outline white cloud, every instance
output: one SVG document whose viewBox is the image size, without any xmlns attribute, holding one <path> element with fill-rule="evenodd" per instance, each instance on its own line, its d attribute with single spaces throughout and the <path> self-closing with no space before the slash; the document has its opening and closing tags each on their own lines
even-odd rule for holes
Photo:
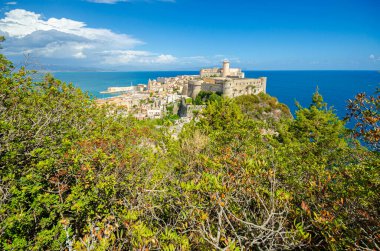
<svg viewBox="0 0 380 251">
<path fill-rule="evenodd" d="M 15 5 L 18 3 L 14 1 L 10 1 L 12 2 L 7 2 L 4 4 L 9 5 Z"/>
<path fill-rule="evenodd" d="M 143 64 L 170 64 L 176 62 L 177 58 L 172 55 L 164 54 L 160 54 L 162 55 L 152 53 L 147 51 L 124 50 L 116 50 L 114 51 L 106 51 L 105 63 L 111 65 L 127 65 L 132 63 Z"/>
<path fill-rule="evenodd" d="M 88 27 L 84 22 L 63 18 L 51 18 L 47 19 L 43 18 L 41 14 L 21 9 L 15 9 L 5 13 L 4 17 L 0 20 L 0 35 L 6 36 L 6 41 L 3 45 L 3 52 L 8 56 L 19 58 L 26 54 L 38 60 L 43 64 L 47 62 L 57 64 L 61 62 L 73 66 L 85 66 L 101 68 L 123 69 L 124 65 L 132 68 L 147 69 L 151 68 L 160 69 L 167 67 L 184 67 L 219 66 L 224 55 L 207 56 L 187 56 L 177 57 L 168 53 L 153 52 L 146 50 L 139 50 L 138 46 L 145 44 L 143 41 L 126 34 L 116 33 L 108 29 L 104 29 Z M 232 62 L 239 62 L 237 58 L 229 57 Z M 100 1 L 113 1 L 111 0 L 97 0 Z"/>
<path fill-rule="evenodd" d="M 193 64 L 202 65 L 210 65 L 216 60 L 213 60 L 207 57 L 203 56 L 188 56 L 190 57 L 185 57 L 181 58 L 181 60 L 182 64 L 189 65 Z"/>
<path fill-rule="evenodd" d="M 373 61 L 373 62 L 380 61 L 380 56 L 377 57 L 373 54 L 372 53 L 369 57 L 369 59 Z"/>
<path fill-rule="evenodd" d="M 170 64 L 178 60 L 175 56 L 168 54 L 155 53 L 147 51 L 134 50 L 135 47 L 144 44 L 141 40 L 134 38 L 131 35 L 115 33 L 107 29 L 90 28 L 83 22 L 73 20 L 65 18 L 50 18 L 45 21 L 40 14 L 21 9 L 16 9 L 6 13 L 4 18 L 0 19 L 0 35 L 5 35 L 7 39 L 4 45 L 4 52 L 8 55 L 14 56 L 26 54 L 30 54 L 39 58 L 54 59 L 70 59 L 74 62 L 84 62 L 90 65 L 118 66 L 127 65 Z"/>
<path fill-rule="evenodd" d="M 162 54 L 156 57 L 154 62 L 159 63 L 173 63 L 177 61 L 177 58 L 171 55 Z"/>
<path fill-rule="evenodd" d="M 73 58 L 78 59 L 82 59 L 87 58 L 87 55 L 86 55 L 84 50 L 94 48 L 90 45 L 76 42 L 63 42 L 65 43 L 57 42 L 51 42 L 53 43 L 49 43 L 46 47 L 35 49 L 33 49 L 26 51 L 29 54 L 34 54 L 37 56 L 49 57 L 60 58 L 67 58 L 68 55 Z"/>
<path fill-rule="evenodd" d="M 51 18 L 45 21 L 46 20 L 41 19 L 41 15 L 39 14 L 21 9 L 16 9 L 6 13 L 4 18 L 0 20 L 0 31 L 7 33 L 11 37 L 21 38 L 31 34 L 36 31 L 49 31 L 54 30 L 69 34 L 78 36 L 87 39 L 100 42 L 113 42 L 114 46 L 125 47 L 132 47 L 142 43 L 141 41 L 125 34 L 118 34 L 106 29 L 87 28 L 85 23 L 64 18 L 59 19 L 55 18 Z"/>
</svg>

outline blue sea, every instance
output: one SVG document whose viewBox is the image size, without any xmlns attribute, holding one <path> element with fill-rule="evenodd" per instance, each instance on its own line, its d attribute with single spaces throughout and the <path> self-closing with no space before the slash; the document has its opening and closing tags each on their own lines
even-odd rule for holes
<svg viewBox="0 0 380 251">
<path fill-rule="evenodd" d="M 339 117 L 343 118 L 346 113 L 347 100 L 353 98 L 357 93 L 362 92 L 373 94 L 378 86 L 380 88 L 380 72 L 376 71 L 246 71 L 246 77 L 250 77 L 254 78 L 264 76 L 268 77 L 267 84 L 267 93 L 278 98 L 279 101 L 288 105 L 294 115 L 296 108 L 295 101 L 297 101 L 303 106 L 307 106 L 311 103 L 311 98 L 317 87 L 328 105 L 334 108 Z M 194 75 L 199 73 L 194 71 L 159 71 L 155 72 L 59 72 L 53 73 L 54 76 L 66 82 L 70 82 L 88 92 L 92 95 L 98 98 L 103 98 L 111 96 L 99 93 L 105 90 L 109 87 L 118 86 L 127 86 L 141 84 L 147 84 L 148 79 L 155 79 L 158 77 L 170 77 L 180 75 Z"/>
</svg>

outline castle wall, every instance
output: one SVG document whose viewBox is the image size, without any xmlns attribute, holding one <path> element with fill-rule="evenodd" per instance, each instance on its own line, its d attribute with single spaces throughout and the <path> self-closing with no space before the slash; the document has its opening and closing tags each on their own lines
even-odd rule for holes
<svg viewBox="0 0 380 251">
<path fill-rule="evenodd" d="M 188 87 L 189 89 L 189 83 L 185 84 L 184 84 L 182 88 L 182 95 L 184 95 L 189 96 L 189 92 Z"/>
<path fill-rule="evenodd" d="M 221 77 L 222 75 L 221 73 L 216 71 L 217 72 L 213 72 L 212 71 L 208 72 L 201 72 L 200 75 L 202 77 Z"/>
<path fill-rule="evenodd" d="M 194 99 L 196 98 L 200 91 L 206 91 L 217 92 L 222 93 L 223 96 L 232 98 L 237 96 L 253 94 L 257 94 L 261 92 L 266 93 L 266 84 L 267 78 L 263 76 L 262 78 L 252 79 L 229 78 L 225 79 L 215 79 L 215 83 L 208 83 L 201 80 L 195 80 L 189 81 L 188 85 L 184 89 L 188 88 L 186 95 Z"/>
<path fill-rule="evenodd" d="M 266 93 L 266 89 L 267 77 L 260 77 L 262 85 L 262 92 L 265 93 Z"/>
<path fill-rule="evenodd" d="M 201 89 L 203 91 L 207 91 L 223 93 L 223 85 L 221 84 L 213 84 L 203 83 Z"/>
<path fill-rule="evenodd" d="M 202 69 L 200 72 L 200 76 L 203 77 L 216 77 L 214 76 L 218 77 L 222 76 L 221 69 L 217 68 L 210 68 L 208 69 Z"/>
<path fill-rule="evenodd" d="M 202 87 L 203 81 L 199 80 L 190 80 L 188 84 L 188 91 L 187 96 L 192 97 L 194 99 L 202 89 Z"/>
<path fill-rule="evenodd" d="M 230 79 L 225 82 L 223 86 L 223 96 L 230 97 L 235 97 L 243 95 L 256 94 L 257 94 L 261 92 L 266 92 L 266 77 L 265 79 L 261 78 L 257 79 Z"/>
<path fill-rule="evenodd" d="M 194 105 L 186 104 L 186 100 L 184 99 L 182 99 L 178 112 L 178 115 L 181 117 L 189 117 L 189 118 L 193 117 L 195 112 L 198 112 L 207 106 L 205 105 Z"/>
</svg>

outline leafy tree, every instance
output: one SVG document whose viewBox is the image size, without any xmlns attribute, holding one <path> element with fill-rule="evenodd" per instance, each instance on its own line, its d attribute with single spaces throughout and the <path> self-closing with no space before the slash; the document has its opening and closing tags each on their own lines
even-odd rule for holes
<svg viewBox="0 0 380 251">
<path fill-rule="evenodd" d="M 316 91 L 312 98 L 312 102 L 309 108 L 304 108 L 298 105 L 298 111 L 296 111 L 296 117 L 290 129 L 296 139 L 297 138 L 301 143 L 309 144 L 307 143 L 316 144 L 315 148 L 319 153 L 323 152 L 328 155 L 329 153 L 328 149 L 337 149 L 346 146 L 345 136 L 347 135 L 347 131 L 344 126 L 344 122 L 340 120 L 331 108 L 327 108 L 327 104 L 323 100 L 322 96 Z"/>
<path fill-rule="evenodd" d="M 346 118 L 355 121 L 353 132 L 353 136 L 362 140 L 366 142 L 370 147 L 376 151 L 380 151 L 380 88 L 378 88 L 375 95 L 369 96 L 364 93 L 360 93 L 356 95 L 354 100 L 349 100 L 347 108 L 348 112 Z"/>
<path fill-rule="evenodd" d="M 303 108 L 299 106 L 295 120 L 290 124 L 288 132 L 281 131 L 282 134 L 291 134 L 281 136 L 287 139 L 284 144 L 277 146 L 279 165 L 282 166 L 278 174 L 292 193 L 295 209 L 293 215 L 298 222 L 302 222 L 303 228 L 310 234 L 310 244 L 312 248 L 318 246 L 328 249 L 346 249 L 350 247 L 361 248 L 375 247 L 379 241 L 375 234 L 380 227 L 370 219 L 378 218 L 377 204 L 375 192 L 379 187 L 380 182 L 379 175 L 376 170 L 379 163 L 376 156 L 355 144 L 351 144 L 344 125 L 327 105 L 317 91 L 313 96 L 310 108 Z M 362 218 L 363 211 L 366 217 Z"/>
<path fill-rule="evenodd" d="M 221 96 L 220 93 L 216 93 L 209 91 L 200 91 L 194 101 L 194 104 L 197 105 L 203 105 L 209 102 L 219 101 L 221 100 Z"/>
<path fill-rule="evenodd" d="M 32 80 L 33 72 L 29 72 L 22 68 L 16 72 L 10 63 L 4 59 L 1 66 L 5 70 L 1 72 L 0 89 L 0 145 L 0 172 L 3 189 L 3 201 L 0 208 L 0 213 L 2 220 L 0 224 L 2 244 L 4 249 L 23 248 L 31 245 L 30 241 L 34 239 L 34 245 L 39 248 L 56 247 L 64 238 L 64 233 L 57 223 L 62 214 L 62 195 L 68 188 L 69 184 L 55 181 L 55 177 L 67 171 L 61 166 L 61 155 L 68 150 L 75 140 L 86 134 L 86 131 L 92 127 L 91 119 L 92 115 L 91 102 L 87 95 L 70 84 L 66 85 L 48 75 L 42 82 L 36 82 Z"/>
<path fill-rule="evenodd" d="M 234 101 L 230 99 L 222 99 L 221 102 L 213 102 L 208 105 L 202 113 L 203 117 L 201 118 L 200 123 L 208 130 L 214 130 L 227 129 L 232 128 L 238 125 L 243 119 L 243 115 L 241 111 Z"/>
</svg>

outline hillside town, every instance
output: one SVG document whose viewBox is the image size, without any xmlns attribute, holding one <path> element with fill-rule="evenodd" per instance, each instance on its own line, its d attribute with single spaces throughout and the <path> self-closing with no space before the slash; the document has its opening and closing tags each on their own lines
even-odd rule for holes
<svg viewBox="0 0 380 251">
<path fill-rule="evenodd" d="M 147 85 L 143 84 L 139 84 L 135 86 L 123 87 L 110 87 L 102 93 L 120 94 L 113 97 L 96 100 L 97 104 L 102 105 L 107 104 L 121 106 L 130 114 L 139 119 L 150 119 L 161 118 L 169 114 L 176 114 L 182 117 L 191 118 L 195 112 L 202 109 L 205 105 L 194 104 L 193 100 L 195 100 L 200 92 L 211 92 L 222 96 L 231 98 L 248 94 L 257 94 L 261 92 L 266 93 L 266 77 L 256 78 L 245 78 L 244 72 L 238 68 L 230 68 L 230 62 L 224 59 L 222 68 L 201 69 L 199 75 L 184 75 L 173 77 L 160 77 L 154 80 L 149 79 Z"/>
</svg>

